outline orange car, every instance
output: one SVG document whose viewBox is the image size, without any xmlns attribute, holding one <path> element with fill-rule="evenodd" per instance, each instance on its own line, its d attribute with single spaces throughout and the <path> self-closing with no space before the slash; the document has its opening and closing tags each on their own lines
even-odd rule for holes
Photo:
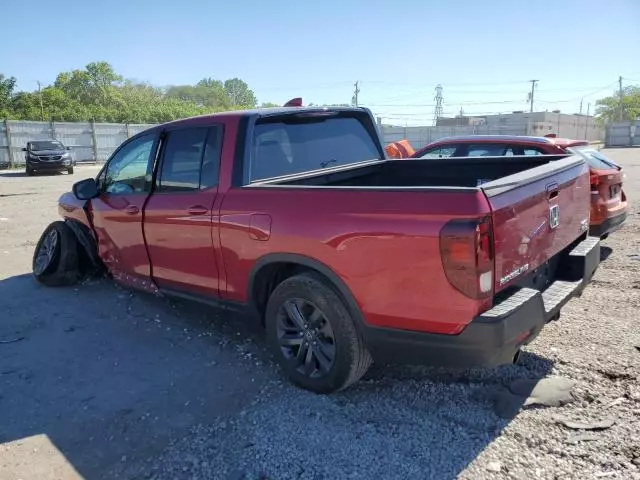
<svg viewBox="0 0 640 480">
<path fill-rule="evenodd" d="M 511 136 L 505 135 L 476 135 L 472 136 L 449 137 L 433 142 L 409 156 L 401 156 L 405 158 L 430 158 L 480 156 L 552 155 L 571 153 L 583 155 L 590 166 L 591 180 L 591 193 L 590 235 L 604 238 L 621 227 L 627 216 L 627 199 L 622 187 L 624 176 L 622 167 L 591 146 L 587 141 L 550 137 Z"/>
</svg>

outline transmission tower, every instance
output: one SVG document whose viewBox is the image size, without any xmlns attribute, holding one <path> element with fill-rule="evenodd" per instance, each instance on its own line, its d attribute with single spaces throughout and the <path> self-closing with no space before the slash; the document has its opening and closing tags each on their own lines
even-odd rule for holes
<svg viewBox="0 0 640 480">
<path fill-rule="evenodd" d="M 435 95 L 434 99 L 435 103 L 433 123 L 434 127 L 437 123 L 437 121 L 443 114 L 443 99 L 442 92 L 443 88 L 439 83 L 435 88 Z"/>
</svg>

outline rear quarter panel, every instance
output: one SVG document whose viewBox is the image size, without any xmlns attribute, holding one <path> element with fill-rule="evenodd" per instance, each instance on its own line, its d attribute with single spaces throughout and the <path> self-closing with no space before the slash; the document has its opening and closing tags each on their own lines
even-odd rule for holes
<svg viewBox="0 0 640 480">
<path fill-rule="evenodd" d="M 452 334 L 457 333 L 486 306 L 461 294 L 450 285 L 444 274 L 439 249 L 439 233 L 444 223 L 455 218 L 478 217 L 489 213 L 488 202 L 481 191 L 409 191 L 268 187 L 231 188 L 226 194 L 220 212 L 220 239 L 225 275 L 220 287 L 230 300 L 245 302 L 249 300 L 248 290 L 251 270 L 256 261 L 270 253 L 290 253 L 312 258 L 327 266 L 345 282 L 359 306 L 368 325 Z"/>
</svg>

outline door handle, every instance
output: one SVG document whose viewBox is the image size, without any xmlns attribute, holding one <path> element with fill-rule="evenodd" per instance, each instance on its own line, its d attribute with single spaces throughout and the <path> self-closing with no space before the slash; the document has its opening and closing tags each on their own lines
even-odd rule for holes
<svg viewBox="0 0 640 480">
<path fill-rule="evenodd" d="M 130 205 L 125 208 L 125 212 L 130 215 L 134 215 L 138 213 L 139 212 L 139 208 L 138 207 L 134 205 Z"/>
<path fill-rule="evenodd" d="M 204 215 L 208 213 L 209 209 L 201 205 L 195 205 L 197 206 L 192 206 L 188 208 L 188 213 L 191 215 Z"/>
</svg>

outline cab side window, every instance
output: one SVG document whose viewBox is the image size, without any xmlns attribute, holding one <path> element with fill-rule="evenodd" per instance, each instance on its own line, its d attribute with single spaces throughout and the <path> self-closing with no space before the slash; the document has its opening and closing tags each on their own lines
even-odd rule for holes
<svg viewBox="0 0 640 480">
<path fill-rule="evenodd" d="M 155 138 L 155 134 L 148 134 L 136 138 L 127 143 L 118 150 L 110 160 L 99 180 L 100 190 L 108 194 L 121 194 L 142 193 L 148 190 L 148 186 L 146 181 L 147 175 L 150 171 L 150 157 Z"/>
</svg>

